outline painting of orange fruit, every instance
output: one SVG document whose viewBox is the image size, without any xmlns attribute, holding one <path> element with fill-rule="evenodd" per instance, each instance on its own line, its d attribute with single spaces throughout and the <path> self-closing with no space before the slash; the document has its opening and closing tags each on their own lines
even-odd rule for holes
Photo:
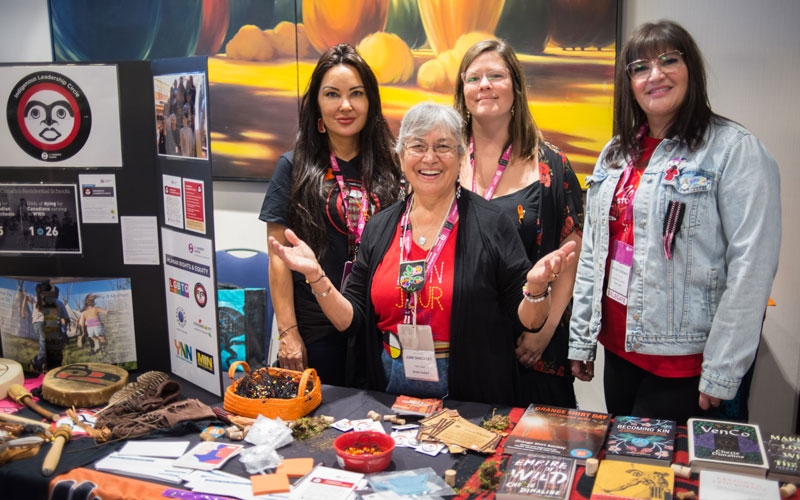
<svg viewBox="0 0 800 500">
<path fill-rule="evenodd" d="M 280 155 L 294 147 L 299 101 L 320 53 L 335 43 L 346 42 L 355 46 L 379 78 L 384 115 L 395 133 L 407 108 L 424 100 L 450 105 L 461 58 L 470 45 L 489 37 L 503 38 L 514 47 L 526 73 L 530 109 L 546 138 L 564 150 L 582 181 L 591 171 L 602 146 L 612 137 L 613 87 L 618 18 L 618 0 L 143 0 L 104 0 L 104 13 L 95 9 L 81 10 L 81 4 L 61 9 L 55 1 L 52 15 L 55 58 L 60 61 L 181 57 L 201 55 L 208 57 L 210 155 L 213 176 L 217 179 L 269 180 Z"/>
</svg>

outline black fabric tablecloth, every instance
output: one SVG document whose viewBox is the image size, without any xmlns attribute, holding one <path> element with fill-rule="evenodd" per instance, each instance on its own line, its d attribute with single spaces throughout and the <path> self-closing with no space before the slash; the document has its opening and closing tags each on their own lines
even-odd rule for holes
<svg viewBox="0 0 800 500">
<path fill-rule="evenodd" d="M 92 463 L 121 448 L 125 441 L 96 446 L 92 439 L 87 437 L 74 437 L 65 447 L 59 466 L 51 477 L 44 477 L 41 473 L 42 463 L 51 445 L 45 444 L 35 457 L 8 463 L 0 467 L 0 496 L 5 499 L 46 499 L 51 479 L 73 468 L 80 467 L 93 468 Z M 383 415 L 393 413 L 390 408 L 397 396 L 385 393 L 322 385 L 322 404 L 310 415 L 330 415 L 336 420 L 345 418 L 353 420 L 367 418 L 367 414 L 373 410 Z M 452 456 L 444 452 L 434 457 L 406 448 L 396 448 L 388 471 L 430 467 L 441 476 L 446 469 L 457 468 L 462 461 L 470 470 L 465 473 L 468 477 L 482 461 L 485 456 L 469 452 L 465 455 Z M 296 441 L 276 451 L 285 458 L 304 457 L 312 456 L 316 462 L 337 468 L 336 456 L 332 441 L 342 433 L 332 427 L 318 435 L 303 441 Z M 222 425 L 214 421 L 186 422 L 168 431 L 159 431 L 145 439 L 159 439 L 180 437 L 191 442 L 190 447 L 200 441 L 199 434 L 207 425 Z M 457 410 L 462 417 L 478 425 L 493 410 L 491 405 L 445 400 L 445 407 Z M 222 407 L 222 399 L 173 375 L 172 378 L 182 383 L 182 396 L 199 399 L 210 406 Z M 250 475 L 241 462 L 234 458 L 224 465 L 222 470 L 245 477 Z M 41 420 L 35 413 L 26 408 L 18 412 L 20 416 Z M 51 405 L 45 401 L 39 403 L 52 411 L 63 413 L 67 409 Z M 391 432 L 391 422 L 381 422 L 387 432 Z"/>
</svg>

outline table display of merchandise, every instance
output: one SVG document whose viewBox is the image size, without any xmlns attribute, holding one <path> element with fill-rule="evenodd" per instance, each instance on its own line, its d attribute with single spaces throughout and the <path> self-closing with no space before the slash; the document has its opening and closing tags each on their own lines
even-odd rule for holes
<svg viewBox="0 0 800 500">
<path fill-rule="evenodd" d="M 689 471 L 689 433 L 685 427 L 655 429 L 656 422 L 636 420 L 637 434 L 625 435 L 634 422 L 607 426 L 615 439 L 606 442 L 614 449 L 639 447 L 650 451 L 652 441 L 659 450 L 671 448 L 672 463 L 656 464 L 605 459 L 607 449 L 576 452 L 578 456 L 563 455 L 561 445 L 548 455 L 547 446 L 537 446 L 535 451 L 505 448 L 510 435 L 525 436 L 529 441 L 586 443 L 595 441 L 596 426 L 587 426 L 585 414 L 553 429 L 528 417 L 534 409 L 499 407 L 478 403 L 443 400 L 441 405 L 392 394 L 323 385 L 315 378 L 316 388 L 306 387 L 305 395 L 317 388 L 322 400 L 303 416 L 289 419 L 241 416 L 224 408 L 223 400 L 182 379 L 159 372 L 138 374 L 105 404 L 91 408 L 68 408 L 42 398 L 42 376 L 25 379 L 25 388 L 39 406 L 56 415 L 55 421 L 47 421 L 30 407 L 6 397 L 0 415 L 0 484 L 8 485 L 9 498 L 46 497 L 50 488 L 57 498 L 79 498 L 80 485 L 104 498 L 147 497 L 197 498 L 319 498 L 399 498 L 425 495 L 443 498 L 566 498 L 582 500 L 609 498 L 694 498 L 702 488 L 699 471 Z M 783 498 L 800 498 L 788 482 L 781 491 Z M 778 491 L 779 483 L 767 474 L 765 487 Z M 602 414 L 591 412 L 591 420 L 607 421 Z M 705 447 L 715 440 L 697 437 Z M 577 415 L 575 410 L 562 409 L 564 414 Z M 545 410 L 553 415 L 559 411 L 551 406 Z M 402 407 L 414 409 L 401 414 Z"/>
</svg>

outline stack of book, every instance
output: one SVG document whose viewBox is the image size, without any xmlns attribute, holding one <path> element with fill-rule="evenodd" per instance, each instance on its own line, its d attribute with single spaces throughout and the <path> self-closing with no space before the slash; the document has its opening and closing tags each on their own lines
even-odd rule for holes
<svg viewBox="0 0 800 500">
<path fill-rule="evenodd" d="M 556 455 L 575 459 L 579 465 L 585 464 L 587 458 L 597 457 L 603 446 L 611 420 L 610 414 L 544 405 L 531 404 L 526 410 L 520 420 L 512 430 L 505 441 L 504 448 L 505 453 L 532 453 Z"/>
<path fill-rule="evenodd" d="M 509 460 L 495 496 L 496 500 L 539 499 L 566 499 L 570 497 L 571 489 L 575 474 L 576 460 L 571 458 L 551 455 L 518 453 L 512 455 Z"/>
<path fill-rule="evenodd" d="M 659 465 L 653 465 L 615 460 L 601 460 L 590 499 L 592 500 L 669 500 L 673 498 L 674 473 L 672 468 Z"/>
<path fill-rule="evenodd" d="M 617 460 L 669 467 L 673 459 L 676 427 L 676 422 L 671 420 L 626 416 L 615 417 L 609 433 L 605 449 L 605 459 L 612 460 Z"/>
<path fill-rule="evenodd" d="M 761 477 L 765 477 L 768 469 L 768 463 L 765 449 L 758 425 L 746 423 L 704 419 L 700 418 L 690 418 L 687 423 L 689 463 L 693 470 L 716 470 Z"/>
</svg>

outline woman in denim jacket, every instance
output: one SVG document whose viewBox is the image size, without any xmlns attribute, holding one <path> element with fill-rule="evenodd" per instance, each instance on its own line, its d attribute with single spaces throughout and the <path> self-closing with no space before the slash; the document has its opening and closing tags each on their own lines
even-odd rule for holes
<svg viewBox="0 0 800 500">
<path fill-rule="evenodd" d="M 668 418 L 683 423 L 693 415 L 720 416 L 720 403 L 734 398 L 756 356 L 764 313 L 777 267 L 781 236 L 780 183 L 777 165 L 762 143 L 743 127 L 710 111 L 702 56 L 690 34 L 674 22 L 664 21 L 638 26 L 620 53 L 615 81 L 615 137 L 604 147 L 588 185 L 585 228 L 574 293 L 574 308 L 570 328 L 569 356 L 573 375 L 584 381 L 592 380 L 598 339 L 605 349 L 604 392 L 610 414 Z M 737 414 L 746 419 L 746 410 Z"/>
</svg>

